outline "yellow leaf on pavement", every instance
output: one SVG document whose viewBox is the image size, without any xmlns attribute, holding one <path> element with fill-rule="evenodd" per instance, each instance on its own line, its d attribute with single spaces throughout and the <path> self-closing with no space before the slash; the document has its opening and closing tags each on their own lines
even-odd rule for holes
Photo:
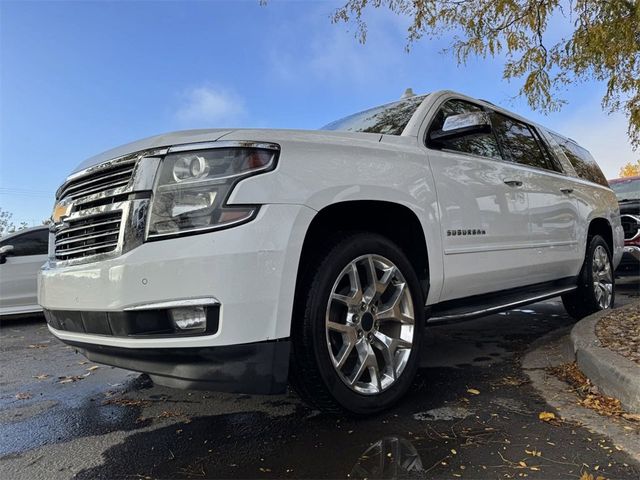
<svg viewBox="0 0 640 480">
<path fill-rule="evenodd" d="M 554 413 L 550 412 L 541 412 L 539 415 L 539 419 L 543 421 L 548 421 L 556 419 L 556 417 Z"/>
<path fill-rule="evenodd" d="M 467 392 L 474 395 L 479 395 L 480 393 L 480 391 L 476 389 L 470 388 L 471 389 L 467 389 Z"/>
</svg>

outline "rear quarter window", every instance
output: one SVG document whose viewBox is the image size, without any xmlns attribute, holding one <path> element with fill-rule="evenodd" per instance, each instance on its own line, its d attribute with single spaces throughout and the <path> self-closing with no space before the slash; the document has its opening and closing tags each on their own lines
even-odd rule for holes
<svg viewBox="0 0 640 480">
<path fill-rule="evenodd" d="M 572 141 L 561 137 L 552 133 L 551 135 L 556 141 L 574 168 L 579 177 L 604 186 L 609 187 L 608 183 L 605 177 L 595 160 L 587 150 L 581 147 Z"/>
</svg>

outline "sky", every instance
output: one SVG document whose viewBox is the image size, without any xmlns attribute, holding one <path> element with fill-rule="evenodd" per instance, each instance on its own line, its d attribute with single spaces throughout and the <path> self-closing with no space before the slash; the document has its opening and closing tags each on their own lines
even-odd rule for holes
<svg viewBox="0 0 640 480">
<path fill-rule="evenodd" d="M 447 88 L 496 103 L 575 139 L 593 153 L 608 178 L 615 178 L 622 164 L 636 159 L 626 135 L 626 120 L 622 114 L 607 115 L 601 111 L 602 83 L 584 83 L 570 87 L 562 96 L 569 103 L 560 111 L 547 116 L 531 111 L 523 99 L 515 98 L 520 84 L 502 80 L 503 59 L 476 59 L 459 67 L 451 54 L 443 53 L 451 39 L 422 40 L 405 52 L 407 20 L 382 9 L 368 13 L 368 39 L 364 46 L 355 39 L 355 26 L 331 23 L 330 16 L 340 1 L 271 1 L 260 7 L 258 0 L 181 2 L 123 1 L 53 1 L 41 2 L 0 0 L 0 208 L 11 212 L 15 223 L 39 224 L 50 215 L 57 187 L 82 160 L 115 146 L 158 133 L 191 128 L 245 127 L 314 129 L 349 114 L 398 99 L 407 86 L 419 94 Z"/>
</svg>

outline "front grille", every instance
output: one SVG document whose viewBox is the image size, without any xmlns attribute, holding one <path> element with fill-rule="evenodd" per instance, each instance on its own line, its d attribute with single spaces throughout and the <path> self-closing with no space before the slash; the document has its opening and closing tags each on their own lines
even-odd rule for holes
<svg viewBox="0 0 640 480">
<path fill-rule="evenodd" d="M 640 228 L 640 223 L 637 219 L 632 216 L 628 215 L 622 215 L 621 219 L 621 223 L 623 228 L 624 234 L 624 239 L 629 240 L 633 238 L 633 237 L 637 235 Z"/>
<path fill-rule="evenodd" d="M 120 187 L 126 186 L 129 182 L 132 176 L 135 165 L 135 161 L 119 164 L 103 168 L 90 174 L 71 181 L 64 185 L 59 194 L 59 200 L 66 198 L 72 199 L 100 193 Z"/>
<path fill-rule="evenodd" d="M 68 226 L 61 229 L 55 234 L 55 260 L 69 260 L 110 252 L 116 249 L 118 245 L 122 215 L 121 210 L 69 221 Z"/>
</svg>

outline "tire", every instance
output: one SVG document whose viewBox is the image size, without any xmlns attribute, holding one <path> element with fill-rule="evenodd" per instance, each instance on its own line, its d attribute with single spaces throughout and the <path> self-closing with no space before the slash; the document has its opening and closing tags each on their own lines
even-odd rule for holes
<svg viewBox="0 0 640 480">
<path fill-rule="evenodd" d="M 392 242 L 381 235 L 363 232 L 338 234 L 328 244 L 325 250 L 310 264 L 298 290 L 292 334 L 293 348 L 291 371 L 291 382 L 302 398 L 324 412 L 370 415 L 389 408 L 403 396 L 412 384 L 418 367 L 424 322 L 424 301 L 417 275 L 404 253 Z"/>
<path fill-rule="evenodd" d="M 561 296 L 563 303 L 568 314 L 578 320 L 598 311 L 605 309 L 612 308 L 615 300 L 615 277 L 612 264 L 610 250 L 604 239 L 597 234 L 589 238 L 584 262 L 579 277 L 577 290 Z"/>
</svg>

